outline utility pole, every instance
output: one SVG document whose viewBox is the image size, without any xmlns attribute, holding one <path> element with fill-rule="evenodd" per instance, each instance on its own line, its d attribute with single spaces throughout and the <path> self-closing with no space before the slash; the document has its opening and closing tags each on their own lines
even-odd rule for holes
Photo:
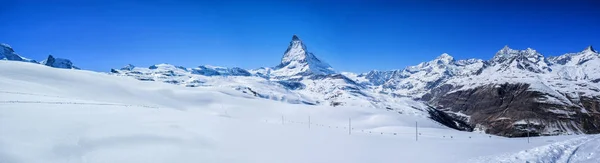
<svg viewBox="0 0 600 163">
<path fill-rule="evenodd" d="M 418 123 L 416 120 L 415 125 L 415 132 L 416 130 L 415 135 L 416 141 L 418 141 Z"/>
<path fill-rule="evenodd" d="M 530 142 L 530 127 L 529 123 L 530 123 L 528 119 L 527 124 L 527 140 L 529 144 Z"/>
<path fill-rule="evenodd" d="M 349 131 L 349 135 L 351 135 L 351 129 L 352 131 L 351 124 L 351 118 L 349 118 L 349 128 L 348 126 Z"/>
<path fill-rule="evenodd" d="M 284 116 L 282 114 L 281 118 L 282 126 L 284 123 Z"/>
<path fill-rule="evenodd" d="M 308 128 L 310 129 L 311 124 L 311 120 L 309 115 L 308 117 Z"/>
</svg>

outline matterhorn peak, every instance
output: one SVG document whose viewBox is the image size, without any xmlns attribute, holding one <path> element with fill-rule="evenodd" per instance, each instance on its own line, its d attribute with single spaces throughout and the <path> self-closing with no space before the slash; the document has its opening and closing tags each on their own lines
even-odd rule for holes
<svg viewBox="0 0 600 163">
<path fill-rule="evenodd" d="M 294 34 L 292 38 L 292 41 L 298 40 L 299 42 L 300 40 L 298 36 Z"/>
<path fill-rule="evenodd" d="M 317 58 L 313 53 L 309 52 L 304 44 L 297 35 L 293 35 L 292 39 L 290 43 L 283 56 L 280 64 L 274 68 L 276 70 L 272 73 L 277 76 L 293 76 L 301 74 L 305 75 L 308 74 L 320 74 L 325 75 L 334 73 L 333 69 L 326 63 Z"/>
<path fill-rule="evenodd" d="M 290 44 L 285 52 L 281 62 L 281 64 L 288 64 L 294 60 L 299 61 L 303 61 L 312 54 L 308 52 L 306 47 L 297 35 L 293 35 L 292 40 Z"/>
</svg>

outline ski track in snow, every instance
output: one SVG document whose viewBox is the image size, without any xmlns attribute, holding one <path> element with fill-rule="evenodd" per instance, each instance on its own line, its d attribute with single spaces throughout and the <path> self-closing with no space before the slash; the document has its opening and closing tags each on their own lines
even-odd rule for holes
<svg viewBox="0 0 600 163">
<path fill-rule="evenodd" d="M 27 104 L 50 104 L 69 105 L 101 105 L 116 106 L 133 107 L 131 106 L 150 108 L 159 108 L 157 107 L 150 106 L 136 105 L 116 104 L 106 103 L 94 103 L 76 102 L 69 102 L 47 101 L 0 101 L 0 104 L 18 103 Z"/>
<path fill-rule="evenodd" d="M 589 163 L 596 163 L 600 161 L 597 155 L 600 150 L 600 136 L 596 135 L 592 135 L 584 137 L 577 138 L 555 143 L 548 145 L 526 150 L 511 154 L 505 154 L 493 156 L 486 156 L 472 159 L 468 162 L 477 163 L 510 163 L 514 162 L 541 163 L 582 163 L 580 162 Z"/>
</svg>

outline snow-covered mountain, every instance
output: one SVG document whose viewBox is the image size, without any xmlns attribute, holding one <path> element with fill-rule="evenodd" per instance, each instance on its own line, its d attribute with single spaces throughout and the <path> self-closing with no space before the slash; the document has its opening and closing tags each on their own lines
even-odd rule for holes
<svg viewBox="0 0 600 163">
<path fill-rule="evenodd" d="M 206 87 L 192 88 L 158 82 L 148 82 L 86 70 L 58 69 L 38 64 L 0 60 L 0 159 L 1 163 L 56 163 L 75 162 L 158 163 L 173 162 L 182 163 L 215 162 L 241 163 L 252 162 L 279 163 L 325 163 L 336 162 L 353 163 L 376 162 L 407 162 L 432 163 L 447 162 L 451 163 L 526 162 L 560 162 L 565 159 L 574 162 L 598 162 L 599 135 L 576 135 L 531 138 L 531 142 L 526 138 L 508 139 L 487 134 L 456 131 L 440 125 L 424 117 L 402 115 L 386 110 L 344 106 L 340 107 L 301 105 L 258 99 L 244 93 L 224 87 Z M 415 129 L 414 122 L 418 122 L 418 135 Z"/>
<path fill-rule="evenodd" d="M 62 58 L 55 58 L 51 55 L 49 55 L 47 59 L 39 63 L 48 66 L 57 68 L 70 69 L 79 69 L 78 67 L 74 66 L 72 62 L 70 60 Z"/>
<path fill-rule="evenodd" d="M 23 57 L 17 54 L 11 46 L 7 44 L 1 43 L 0 44 L 0 60 L 19 61 L 34 63 L 36 63 L 48 66 L 57 68 L 70 69 L 79 69 L 79 68 L 73 65 L 73 64 L 70 60 L 62 58 L 55 58 L 51 55 L 49 55 L 46 59 L 41 62 L 38 63 L 37 61 Z"/>
<path fill-rule="evenodd" d="M 483 68 L 487 66 L 487 62 L 478 59 L 460 60 L 456 61 L 453 57 L 445 53 L 431 61 L 421 63 L 415 66 L 410 66 L 402 70 L 382 71 L 375 70 L 364 74 L 358 75 L 354 80 L 368 86 L 375 90 L 398 96 L 409 96 L 415 98 L 419 98 L 431 89 L 436 87 L 445 82 L 450 78 L 473 75 L 479 73 Z"/>
<path fill-rule="evenodd" d="M 423 117 L 427 116 L 449 127 L 469 131 L 473 129 L 504 136 L 521 136 L 528 131 L 537 134 L 550 135 L 576 133 L 600 133 L 600 55 L 591 46 L 580 52 L 551 57 L 546 57 L 533 49 L 515 50 L 506 46 L 498 51 L 490 60 L 475 59 L 457 60 L 445 53 L 432 60 L 402 69 L 386 71 L 375 70 L 365 73 L 337 72 L 328 64 L 309 51 L 306 45 L 298 36 L 294 35 L 279 64 L 255 69 L 232 68 L 206 65 L 190 68 L 168 64 L 159 64 L 146 67 L 138 67 L 130 64 L 120 69 L 111 69 L 109 74 L 136 78 L 137 80 L 161 82 L 189 87 L 216 87 L 234 90 L 252 97 L 305 105 L 350 106 L 380 109 Z M 51 56 L 41 64 L 62 68 L 75 68 L 70 61 L 55 59 Z M 29 61 L 15 54 L 10 46 L 3 45 L 2 55 L 4 60 Z"/>
<path fill-rule="evenodd" d="M 295 34 L 284 54 L 281 63 L 273 67 L 246 70 L 239 68 L 231 68 L 212 66 L 199 66 L 195 68 L 188 68 L 166 64 L 153 65 L 147 68 L 136 67 L 130 64 L 120 69 L 112 69 L 111 74 L 122 76 L 128 76 L 145 81 L 158 81 L 190 87 L 228 87 L 256 97 L 297 104 L 343 106 L 355 106 L 375 108 L 383 108 L 405 114 L 427 116 L 427 108 L 424 104 L 415 101 L 410 98 L 391 98 L 386 94 L 379 93 L 367 88 L 344 75 L 336 73 L 331 66 L 319 59 L 312 53 L 308 51 L 306 46 Z"/>
<path fill-rule="evenodd" d="M 285 52 L 280 64 L 273 68 L 273 70 L 268 73 L 270 77 L 277 78 L 286 78 L 288 79 L 299 78 L 303 76 L 314 75 L 327 75 L 335 73 L 333 69 L 330 65 L 323 61 L 317 58 L 313 53 L 309 52 L 305 44 L 300 40 L 298 36 L 293 35 L 292 40 L 290 44 Z"/>
<path fill-rule="evenodd" d="M 23 57 L 17 54 L 10 45 L 2 43 L 0 43 L 0 60 L 4 60 L 17 61 L 31 62 L 36 63 L 37 61 L 26 58 Z"/>
<path fill-rule="evenodd" d="M 478 74 L 465 77 L 454 77 L 441 85 L 431 90 L 422 99 L 438 108 L 470 122 L 474 126 L 489 133 L 510 136 L 523 136 L 528 130 L 536 134 L 589 133 L 598 133 L 600 124 L 600 106 L 600 86 L 597 79 L 598 74 L 597 67 L 600 66 L 599 54 L 590 47 L 581 52 L 564 55 L 547 59 L 541 54 L 530 48 L 523 50 L 516 50 L 505 47 L 496 53 L 489 65 Z"/>
<path fill-rule="evenodd" d="M 295 34 L 282 59 L 281 63 L 273 67 L 266 67 L 250 70 L 209 66 L 200 66 L 196 68 L 186 68 L 169 65 L 152 66 L 147 69 L 125 68 L 118 70 L 112 70 L 112 74 L 136 77 L 141 80 L 159 81 L 192 87 L 205 86 L 226 86 L 262 98 L 301 104 L 339 106 L 355 106 L 385 109 L 422 116 L 429 116 L 447 125 L 467 123 L 467 125 L 456 125 L 451 127 L 466 130 L 474 129 L 505 136 L 519 136 L 527 130 L 540 134 L 595 133 L 600 132 L 598 117 L 600 102 L 599 68 L 600 64 L 599 54 L 590 46 L 582 52 L 547 58 L 533 49 L 515 50 L 506 46 L 497 52 L 491 60 L 473 59 L 457 60 L 445 53 L 430 61 L 398 70 L 384 71 L 375 70 L 360 74 L 335 72 L 331 66 L 316 57 Z M 536 129 L 524 129 L 523 124 L 533 125 Z M 440 117 L 451 117 L 451 121 L 440 120 Z M 423 105 L 432 105 L 433 110 Z"/>
</svg>

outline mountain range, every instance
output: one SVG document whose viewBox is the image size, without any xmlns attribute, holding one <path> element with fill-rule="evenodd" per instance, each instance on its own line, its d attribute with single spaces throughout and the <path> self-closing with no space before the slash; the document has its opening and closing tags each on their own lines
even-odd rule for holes
<svg viewBox="0 0 600 163">
<path fill-rule="evenodd" d="M 398 70 L 382 71 L 375 70 L 365 73 L 339 72 L 310 52 L 305 44 L 298 36 L 294 35 L 280 62 L 271 67 L 263 67 L 255 69 L 231 68 L 206 65 L 195 67 L 185 67 L 168 64 L 158 64 L 147 67 L 137 67 L 131 64 L 121 68 L 110 70 L 109 74 L 153 82 L 161 82 L 189 87 L 223 87 L 230 88 L 260 99 L 274 100 L 293 104 L 310 105 L 347 106 L 388 110 L 402 114 L 427 117 L 451 128 L 468 131 L 477 131 L 509 137 L 519 137 L 527 134 L 546 135 L 600 133 L 600 54 L 590 46 L 579 52 L 553 57 L 546 57 L 533 49 L 515 50 L 506 46 L 498 51 L 490 60 L 475 59 L 457 60 L 445 53 L 430 61 Z M 69 59 L 54 58 L 51 54 L 46 60 L 39 62 L 22 57 L 14 52 L 10 46 L 1 44 L 0 60 L 10 60 L 36 63 L 58 68 L 77 69 Z"/>
</svg>

